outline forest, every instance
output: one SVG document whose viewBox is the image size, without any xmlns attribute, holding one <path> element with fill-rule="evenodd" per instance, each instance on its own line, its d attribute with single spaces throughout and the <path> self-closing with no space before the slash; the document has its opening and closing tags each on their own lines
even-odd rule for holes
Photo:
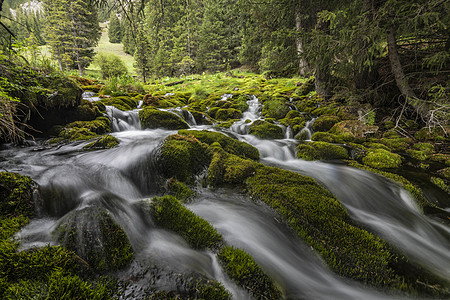
<svg viewBox="0 0 450 300">
<path fill-rule="evenodd" d="M 450 1 L 440 0 L 278 0 L 0 0 L 0 299 L 450 299 Z"/>
</svg>

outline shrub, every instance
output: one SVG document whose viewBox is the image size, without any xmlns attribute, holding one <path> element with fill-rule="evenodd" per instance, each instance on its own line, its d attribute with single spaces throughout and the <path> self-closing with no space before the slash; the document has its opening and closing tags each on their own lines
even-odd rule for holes
<svg viewBox="0 0 450 300">
<path fill-rule="evenodd" d="M 98 53 L 94 59 L 94 63 L 97 64 L 100 68 L 102 76 L 104 79 L 126 75 L 128 71 L 125 65 L 119 56 L 113 55 L 115 54 Z"/>
</svg>

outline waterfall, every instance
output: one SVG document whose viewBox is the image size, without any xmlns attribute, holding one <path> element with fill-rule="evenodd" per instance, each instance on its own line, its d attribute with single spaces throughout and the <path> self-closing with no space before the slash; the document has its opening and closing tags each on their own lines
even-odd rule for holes
<svg viewBox="0 0 450 300">
<path fill-rule="evenodd" d="M 317 119 L 316 117 L 311 120 L 307 121 L 304 128 L 302 128 L 298 135 L 300 137 L 299 139 L 307 141 L 311 141 L 312 133 L 312 126 L 316 119 Z"/>
<path fill-rule="evenodd" d="M 142 201 L 162 194 L 159 170 L 156 157 L 163 139 L 177 132 L 161 129 L 140 130 L 138 110 L 122 111 L 107 105 L 107 114 L 113 126 L 114 135 L 121 142 L 116 148 L 85 152 L 81 148 L 89 142 L 78 142 L 34 151 L 33 147 L 6 147 L 0 151 L 0 168 L 30 176 L 40 185 L 43 197 L 42 214 L 35 218 L 17 235 L 21 240 L 22 249 L 57 243 L 51 234 L 64 216 L 87 207 L 98 206 L 108 210 L 128 235 L 135 251 L 135 259 L 129 267 L 114 274 L 120 280 L 134 279 L 130 298 L 141 299 L 149 296 L 144 291 L 154 289 L 177 290 L 181 273 L 221 281 L 238 300 L 251 298 L 247 292 L 235 286 L 227 277 L 214 254 L 193 249 L 181 236 L 166 230 L 155 228 L 151 221 L 145 221 L 140 206 Z M 345 166 L 316 161 L 312 162 L 295 159 L 297 141 L 292 139 L 292 128 L 286 128 L 286 140 L 262 140 L 247 134 L 249 124 L 261 117 L 261 104 L 253 95 L 241 120 L 232 125 L 227 133 L 256 147 L 260 151 L 261 163 L 300 173 L 314 178 L 334 194 L 340 203 L 346 208 L 354 222 L 362 225 L 387 241 L 415 264 L 422 266 L 437 277 L 450 281 L 450 228 L 422 214 L 417 208 L 411 196 L 405 190 L 375 174 Z M 197 196 L 187 207 L 208 221 L 223 235 L 227 244 L 241 248 L 248 252 L 283 291 L 286 299 L 402 299 L 399 295 L 388 294 L 335 274 L 324 263 L 321 258 L 282 222 L 279 215 L 264 204 L 255 202 L 237 189 L 225 188 L 212 189 L 197 187 Z M 191 126 L 195 126 L 195 120 L 190 112 L 181 108 L 172 111 L 181 115 Z M 311 134 L 313 119 L 306 123 L 305 129 Z"/>
<path fill-rule="evenodd" d="M 130 111 L 123 111 L 112 106 L 106 106 L 106 111 L 107 115 L 111 122 L 113 132 L 127 131 L 132 130 L 140 130 L 141 128 L 139 116 L 139 111 L 138 109 Z"/>
<path fill-rule="evenodd" d="M 161 110 L 173 113 L 184 119 L 188 124 L 190 126 L 197 126 L 197 123 L 194 117 L 191 112 L 186 109 L 184 108 L 186 107 L 176 107 L 178 108 L 162 109 Z"/>
</svg>

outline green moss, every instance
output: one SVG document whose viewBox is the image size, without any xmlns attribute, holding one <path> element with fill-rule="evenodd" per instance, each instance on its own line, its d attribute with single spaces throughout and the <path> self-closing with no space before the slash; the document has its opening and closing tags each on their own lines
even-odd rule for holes
<svg viewBox="0 0 450 300">
<path fill-rule="evenodd" d="M 217 248 L 223 243 L 223 238 L 207 221 L 196 215 L 191 211 L 182 205 L 177 199 L 172 196 L 166 196 L 158 198 L 153 198 L 149 204 L 150 213 L 155 224 L 163 228 L 173 231 L 182 236 L 194 249 Z"/>
<path fill-rule="evenodd" d="M 370 151 L 362 160 L 364 164 L 374 168 L 380 169 L 384 169 L 397 168 L 401 165 L 402 159 L 400 155 L 393 153 L 383 149 L 375 149 Z"/>
<path fill-rule="evenodd" d="M 265 274 L 261 268 L 253 259 L 249 254 L 242 250 L 232 247 L 225 247 L 219 252 L 218 257 L 228 276 L 244 288 L 256 299 L 281 299 L 281 293 L 274 285 L 270 278 Z"/>
<path fill-rule="evenodd" d="M 129 96 L 119 96 L 117 97 L 105 98 L 99 101 L 96 101 L 102 103 L 103 105 L 112 106 L 113 106 L 121 110 L 126 111 L 136 109 L 137 105 L 138 105 L 138 101 Z"/>
<path fill-rule="evenodd" d="M 211 163 L 208 169 L 208 183 L 214 186 L 220 185 L 224 183 L 231 184 L 240 184 L 244 183 L 245 179 L 253 175 L 255 171 L 255 163 L 250 160 L 241 158 L 237 156 L 227 153 L 221 149 L 215 149 L 213 157 Z"/>
<path fill-rule="evenodd" d="M 408 155 L 414 159 L 421 161 L 424 161 L 430 158 L 428 151 L 422 151 L 410 149 L 406 150 L 406 152 Z"/>
<path fill-rule="evenodd" d="M 326 115 L 322 115 L 316 119 L 312 125 L 312 128 L 314 132 L 323 131 L 329 131 L 339 120 L 339 118 L 335 116 Z"/>
<path fill-rule="evenodd" d="M 214 132 L 205 130 L 201 131 L 191 130 L 180 130 L 178 134 L 185 135 L 192 135 L 200 141 L 209 145 L 210 145 L 216 142 L 227 152 L 244 158 L 248 158 L 254 160 L 259 160 L 259 151 L 254 147 L 244 142 L 241 142 L 237 140 L 218 132 Z"/>
<path fill-rule="evenodd" d="M 263 116 L 267 118 L 282 119 L 283 119 L 290 110 L 289 106 L 286 104 L 287 100 L 283 97 L 276 97 L 274 98 L 270 98 L 262 103 L 264 104 L 262 111 Z"/>
<path fill-rule="evenodd" d="M 437 172 L 440 176 L 449 180 L 450 180 L 450 167 L 446 168 L 445 168 L 438 171 Z"/>
<path fill-rule="evenodd" d="M 344 141 L 341 136 L 337 136 L 337 135 L 326 132 L 317 132 L 313 134 L 311 138 L 312 141 L 319 141 L 331 143 L 340 143 L 344 142 Z"/>
<path fill-rule="evenodd" d="M 364 139 L 368 136 L 375 134 L 378 130 L 378 126 L 367 126 L 364 122 L 357 120 L 346 120 L 337 123 L 333 125 L 329 132 L 336 134 L 352 138 Z"/>
<path fill-rule="evenodd" d="M 247 187 L 251 196 L 263 201 L 282 215 L 296 232 L 321 255 L 330 268 L 342 276 L 348 277 L 375 285 L 400 286 L 402 282 L 391 268 L 395 258 L 386 243 L 372 234 L 353 225 L 347 212 L 341 204 L 326 190 L 320 186 L 312 179 L 299 174 L 274 168 L 259 166 L 256 175 L 247 179 Z"/>
<path fill-rule="evenodd" d="M 298 145 L 297 150 L 297 157 L 301 159 L 310 160 L 318 160 L 322 159 L 326 160 L 335 159 L 343 159 L 348 158 L 348 155 L 346 149 L 340 146 L 325 142 L 312 142 Z"/>
<path fill-rule="evenodd" d="M 414 134 L 414 138 L 417 140 L 422 141 L 431 140 L 440 141 L 445 140 L 445 135 L 444 131 L 440 128 L 439 127 L 431 128 L 426 127 L 421 129 Z"/>
<path fill-rule="evenodd" d="M 249 134 L 255 135 L 257 137 L 263 139 L 281 139 L 284 137 L 283 130 L 281 127 L 274 124 L 269 123 L 265 121 L 260 120 L 256 120 L 250 125 Z"/>
<path fill-rule="evenodd" d="M 107 133 L 111 132 L 111 127 L 109 118 L 104 117 L 98 117 L 92 121 L 77 121 L 69 124 L 64 127 L 60 132 L 58 136 L 61 138 L 71 140 L 85 140 L 93 138 L 98 135 Z"/>
<path fill-rule="evenodd" d="M 211 159 L 211 155 L 208 151 L 207 146 L 192 136 L 173 135 L 166 138 L 161 148 L 159 159 L 159 163 L 163 175 L 167 178 L 174 177 L 181 181 L 192 181 L 193 175 L 198 173 L 208 166 Z"/>
<path fill-rule="evenodd" d="M 377 149 L 382 149 L 387 151 L 391 150 L 386 145 L 379 143 L 371 142 L 367 142 L 362 144 L 366 147 Z"/>
<path fill-rule="evenodd" d="M 212 280 L 199 280 L 197 279 L 190 282 L 186 288 L 186 291 L 181 291 L 178 289 L 175 291 L 165 292 L 167 291 L 161 291 L 154 294 L 148 299 L 151 300 L 162 300 L 185 299 L 202 299 L 209 300 L 207 299 L 222 300 L 232 300 L 232 294 L 226 290 L 223 285 L 216 281 Z"/>
<path fill-rule="evenodd" d="M 105 149 L 109 149 L 115 147 L 119 144 L 119 140 L 113 136 L 111 135 L 105 135 L 90 143 L 83 147 L 84 150 L 92 150 Z"/>
<path fill-rule="evenodd" d="M 151 107 L 147 107 L 139 112 L 139 116 L 141 123 L 142 128 L 147 129 L 147 128 L 151 129 L 156 128 L 165 128 L 171 130 L 182 129 L 189 128 L 189 125 L 181 118 L 177 115 L 173 113 L 158 110 Z"/>
<path fill-rule="evenodd" d="M 217 110 L 215 114 L 215 118 L 218 120 L 225 121 L 231 119 L 238 119 L 241 117 L 242 113 L 240 110 L 232 108 L 228 108 L 224 109 L 221 108 Z"/>
<path fill-rule="evenodd" d="M 185 183 L 179 181 L 172 178 L 170 178 L 168 183 L 168 187 L 170 195 L 172 195 L 181 201 L 185 202 L 191 198 L 195 195 L 195 192 L 188 187 Z"/>
<path fill-rule="evenodd" d="M 92 207 L 87 208 L 74 211 L 68 215 L 62 220 L 55 232 L 58 241 L 67 248 L 75 252 L 91 266 L 96 271 L 101 272 L 115 270 L 122 268 L 129 264 L 133 257 L 133 250 L 127 236 L 123 230 L 113 219 L 109 213 L 105 210 Z"/>
<path fill-rule="evenodd" d="M 431 177 L 431 182 L 435 185 L 442 189 L 444 191 L 450 194 L 450 187 L 449 182 L 441 178 L 433 177 Z"/>
<path fill-rule="evenodd" d="M 34 201 L 33 196 L 34 192 L 37 188 L 37 184 L 30 178 L 16 173 L 4 172 L 0 172 L 0 214 L 3 216 L 21 216 L 32 217 L 34 214 Z"/>
<path fill-rule="evenodd" d="M 393 151 L 397 152 L 406 151 L 407 147 L 408 149 L 409 147 L 412 142 L 412 140 L 408 138 L 382 138 L 379 142 L 385 145 L 391 149 Z"/>
</svg>

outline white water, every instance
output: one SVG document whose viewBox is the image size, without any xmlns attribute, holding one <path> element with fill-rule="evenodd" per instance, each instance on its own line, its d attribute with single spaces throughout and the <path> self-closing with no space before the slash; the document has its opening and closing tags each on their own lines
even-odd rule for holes
<svg viewBox="0 0 450 300">
<path fill-rule="evenodd" d="M 77 210 L 93 205 L 101 206 L 109 210 L 129 236 L 137 256 L 130 267 L 117 274 L 121 279 L 133 281 L 137 289 L 130 292 L 128 299 L 140 299 L 149 288 L 173 289 L 178 287 L 173 273 L 198 274 L 221 281 L 233 294 L 235 299 L 250 299 L 249 295 L 229 281 L 211 253 L 191 249 L 183 239 L 173 233 L 153 227 L 151 220 L 144 220 L 137 205 L 141 200 L 161 193 L 158 166 L 154 158 L 159 145 L 165 137 L 176 132 L 161 129 L 141 131 L 137 117 L 138 111 L 124 112 L 110 108 L 108 112 L 113 121 L 114 135 L 121 141 L 118 148 L 83 153 L 82 148 L 87 142 L 77 142 L 63 146 L 46 148 L 8 148 L 1 151 L 0 167 L 9 171 L 29 175 L 40 184 L 43 197 L 43 214 L 22 230 L 18 236 L 22 241 L 22 249 L 55 242 L 51 234 L 61 218 Z M 315 178 L 329 189 L 348 210 L 354 219 L 363 224 L 400 249 L 410 260 L 423 266 L 444 279 L 450 279 L 450 233 L 449 228 L 421 214 L 406 191 L 376 175 L 349 167 L 321 162 L 308 162 L 295 159 L 295 141 L 291 139 L 277 140 L 262 140 L 246 134 L 247 119 L 252 122 L 260 117 L 261 106 L 255 97 L 249 101 L 249 110 L 243 114 L 242 120 L 229 128 L 237 137 L 257 147 L 261 155 L 261 162 L 304 174 Z M 263 268 L 284 290 L 287 299 L 397 299 L 398 296 L 375 290 L 336 275 L 327 268 L 316 254 L 299 239 L 289 231 L 276 214 L 261 203 L 256 203 L 235 191 L 224 189 L 215 190 L 200 189 L 198 200 L 189 206 L 193 211 L 207 219 L 222 233 L 229 244 L 243 248 L 251 254 Z"/>
</svg>

